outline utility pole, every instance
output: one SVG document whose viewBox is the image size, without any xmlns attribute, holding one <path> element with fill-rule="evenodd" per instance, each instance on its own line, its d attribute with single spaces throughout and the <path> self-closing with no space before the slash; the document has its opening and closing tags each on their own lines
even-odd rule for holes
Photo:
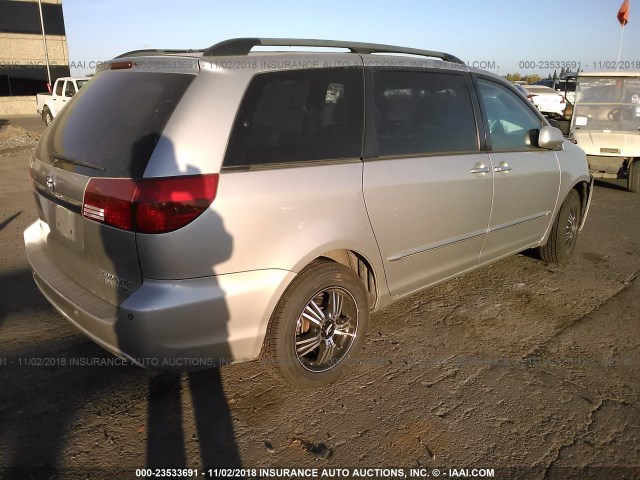
<svg viewBox="0 0 640 480">
<path fill-rule="evenodd" d="M 52 83 L 50 70 L 48 50 L 47 42 L 44 25 L 41 0 L 38 0 L 39 11 L 41 27 L 45 56 L 47 70 L 49 90 L 52 88 Z"/>
</svg>

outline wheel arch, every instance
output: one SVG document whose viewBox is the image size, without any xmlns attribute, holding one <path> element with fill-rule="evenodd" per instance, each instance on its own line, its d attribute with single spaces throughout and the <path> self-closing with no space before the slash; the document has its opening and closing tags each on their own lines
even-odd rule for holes
<svg viewBox="0 0 640 480">
<path fill-rule="evenodd" d="M 580 230 L 583 228 L 587 216 L 593 191 L 594 179 L 591 175 L 588 177 L 581 177 L 575 180 L 571 187 L 566 189 L 562 195 L 558 197 L 558 202 L 546 232 L 539 245 L 544 245 L 548 240 L 554 223 L 557 217 L 560 213 L 561 207 L 569 194 L 572 190 L 576 190 L 580 198 L 581 212 Z"/>
<path fill-rule="evenodd" d="M 580 202 L 581 206 L 580 212 L 581 216 L 579 229 L 582 230 L 588 213 L 593 192 L 594 182 L 594 178 L 591 176 L 589 181 L 585 180 L 581 180 L 572 186 L 572 190 L 576 190 L 580 198 Z"/>
<path fill-rule="evenodd" d="M 377 304 L 378 298 L 378 284 L 376 272 L 371 263 L 364 255 L 357 251 L 346 249 L 335 249 L 324 253 L 315 258 L 313 261 L 324 258 L 341 264 L 353 270 L 363 283 L 368 293 L 369 306 L 370 310 L 374 310 Z"/>
</svg>

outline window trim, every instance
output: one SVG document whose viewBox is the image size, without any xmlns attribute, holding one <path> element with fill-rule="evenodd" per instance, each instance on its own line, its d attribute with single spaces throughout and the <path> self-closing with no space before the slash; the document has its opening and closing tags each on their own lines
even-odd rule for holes
<svg viewBox="0 0 640 480">
<path fill-rule="evenodd" d="M 476 92 L 475 86 L 469 72 L 439 68 L 398 67 L 373 67 L 365 67 L 365 77 L 366 81 L 365 90 L 365 126 L 364 161 L 370 161 L 450 156 L 454 156 L 483 153 L 485 147 L 485 126 L 480 114 L 480 107 Z M 428 73 L 455 75 L 463 78 L 469 95 L 476 132 L 476 150 L 451 151 L 443 152 L 422 152 L 406 154 L 398 154 L 380 155 L 377 134 L 375 130 L 375 73 L 381 71 L 419 73 L 430 74 Z"/>
<path fill-rule="evenodd" d="M 485 142 L 486 152 L 497 154 L 501 153 L 530 152 L 548 152 L 549 150 L 538 147 L 501 150 L 493 150 L 491 143 L 490 132 L 488 124 L 488 120 L 486 112 L 482 102 L 479 80 L 487 81 L 506 88 L 511 91 L 520 102 L 524 105 L 539 119 L 540 123 L 538 129 L 550 125 L 541 113 L 529 102 L 524 100 L 514 87 L 509 82 L 500 80 L 488 75 L 473 73 L 471 75 L 480 111 L 485 134 Z"/>
<path fill-rule="evenodd" d="M 254 171 L 270 170 L 296 168 L 301 168 L 348 164 L 362 163 L 362 158 L 351 158 L 328 159 L 312 160 L 308 160 L 292 162 L 287 162 L 269 163 L 248 165 L 232 166 L 222 166 L 220 170 L 221 173 L 230 173 Z"/>
<path fill-rule="evenodd" d="M 67 93 L 71 90 L 72 94 L 74 95 L 77 93 L 74 82 L 73 80 L 66 80 L 64 85 L 63 94 L 65 98 L 69 98 L 71 97 L 67 97 Z"/>
<path fill-rule="evenodd" d="M 365 70 L 363 66 L 356 65 L 345 68 L 352 69 L 359 69 L 362 83 L 362 92 L 363 112 L 360 147 L 360 156 L 336 158 L 329 159 L 325 158 L 313 160 L 303 160 L 291 162 L 271 162 L 248 165 L 225 165 L 235 127 L 237 123 L 243 106 L 250 92 L 250 89 L 254 82 L 262 76 L 294 72 L 325 71 L 340 70 L 346 67 L 331 67 L 305 68 L 290 70 L 275 70 L 261 71 L 256 73 L 250 77 L 245 87 L 241 98 L 237 106 L 236 110 L 227 139 L 222 159 L 220 171 L 225 173 L 240 172 L 275 169 L 296 168 L 324 165 L 342 164 L 351 163 L 362 162 L 364 157 L 364 150 L 366 126 L 366 117 L 367 113 L 366 104 L 366 91 Z"/>
</svg>

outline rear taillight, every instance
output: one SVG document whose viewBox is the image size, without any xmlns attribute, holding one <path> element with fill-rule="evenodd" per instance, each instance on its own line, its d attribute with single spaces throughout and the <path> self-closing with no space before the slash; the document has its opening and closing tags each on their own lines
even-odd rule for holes
<svg viewBox="0 0 640 480">
<path fill-rule="evenodd" d="M 83 210 L 83 217 L 121 229 L 143 233 L 167 233 L 178 229 L 188 224 L 205 211 L 215 199 L 219 178 L 218 174 L 199 175 L 142 179 L 91 178 L 84 193 Z"/>
</svg>

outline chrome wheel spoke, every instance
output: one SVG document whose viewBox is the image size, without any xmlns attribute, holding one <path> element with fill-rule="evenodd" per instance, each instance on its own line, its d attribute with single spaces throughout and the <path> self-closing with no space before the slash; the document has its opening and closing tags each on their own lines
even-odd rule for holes
<svg viewBox="0 0 640 480">
<path fill-rule="evenodd" d="M 352 317 L 345 315 L 340 319 L 336 319 L 336 326 L 341 329 L 345 329 L 350 325 L 352 318 Z"/>
<path fill-rule="evenodd" d="M 311 300 L 307 306 L 311 311 L 314 311 L 317 317 L 320 321 L 322 321 L 326 320 L 326 316 L 324 312 L 323 311 L 314 300 Z"/>
<path fill-rule="evenodd" d="M 324 314 L 313 300 L 305 307 L 305 311 L 301 315 L 314 324 L 320 327 L 323 325 L 325 318 Z"/>
<path fill-rule="evenodd" d="M 299 356 L 304 356 L 316 349 L 320 344 L 322 339 L 319 333 L 318 335 L 308 338 L 300 340 L 296 342 L 296 351 Z"/>
<path fill-rule="evenodd" d="M 565 237 L 566 243 L 568 248 L 571 248 L 577 234 L 578 225 L 577 224 L 577 212 L 573 211 L 569 213 L 569 214 L 565 231 Z"/>
<path fill-rule="evenodd" d="M 336 329 L 335 331 L 335 335 L 340 335 L 347 336 L 355 338 L 356 336 L 356 334 L 344 330 L 340 330 Z"/>
<path fill-rule="evenodd" d="M 343 302 L 343 296 L 339 291 L 335 289 L 331 291 L 331 315 L 333 319 L 337 320 L 340 316 L 342 312 Z"/>
<path fill-rule="evenodd" d="M 330 339 L 321 343 L 319 350 L 317 363 L 320 365 L 324 364 L 331 360 L 333 357 L 336 345 L 335 345 L 334 341 Z"/>
</svg>

